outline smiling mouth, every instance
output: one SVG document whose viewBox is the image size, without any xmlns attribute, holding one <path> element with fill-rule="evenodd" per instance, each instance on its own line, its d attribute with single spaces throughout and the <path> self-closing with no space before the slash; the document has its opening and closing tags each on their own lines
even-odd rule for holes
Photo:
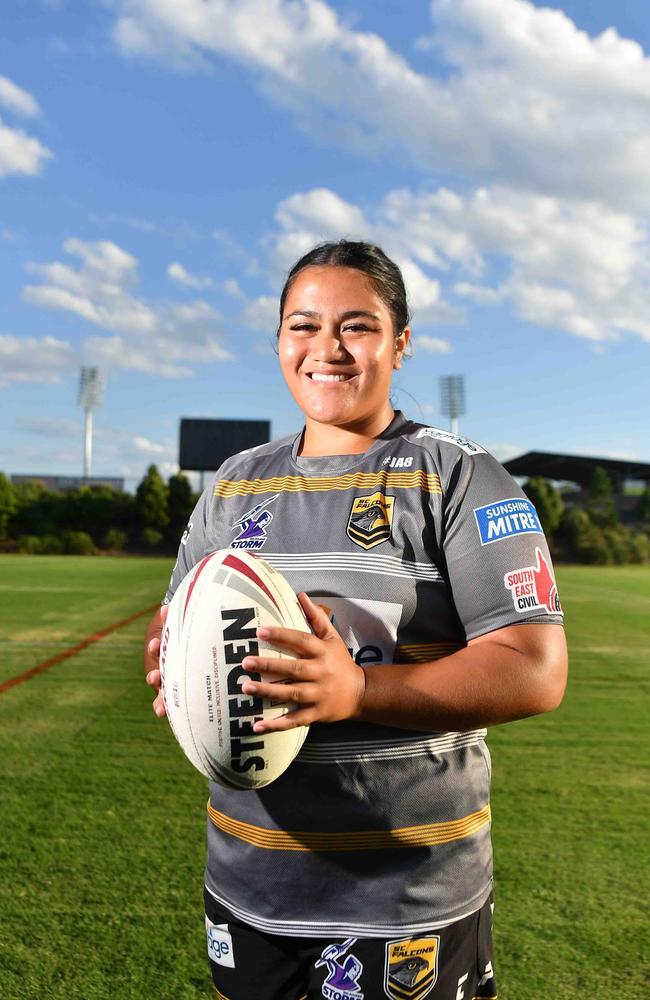
<svg viewBox="0 0 650 1000">
<path fill-rule="evenodd" d="M 350 380 L 354 376 L 351 374 L 327 374 L 316 372 L 307 373 L 307 377 L 316 382 L 325 383 L 331 383 L 342 382 Z"/>
</svg>

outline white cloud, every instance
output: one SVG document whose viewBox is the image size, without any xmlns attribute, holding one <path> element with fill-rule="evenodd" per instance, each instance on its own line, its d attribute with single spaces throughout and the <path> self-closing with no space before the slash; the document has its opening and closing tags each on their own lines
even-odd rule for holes
<svg viewBox="0 0 650 1000">
<path fill-rule="evenodd" d="M 595 342 L 616 339 L 626 330 L 650 341 L 650 246 L 646 227 L 634 216 L 588 201 L 539 195 L 505 187 L 479 188 L 464 195 L 444 188 L 420 192 L 401 189 L 389 192 L 378 205 L 364 208 L 365 238 L 379 244 L 400 264 L 414 312 L 414 331 L 424 322 L 447 323 L 463 319 L 463 313 L 445 300 L 440 280 L 429 272 L 433 269 L 447 278 L 455 295 L 483 306 L 507 303 L 523 321 L 568 332 Z M 285 265 L 289 247 L 300 254 L 324 236 L 338 237 L 339 233 L 319 231 L 323 190 L 293 196 L 282 203 L 277 214 L 280 227 L 272 242 L 277 262 Z M 500 262 L 498 282 L 491 286 L 487 280 L 493 261 Z M 357 206 L 342 202 L 351 217 L 359 217 Z M 483 282 L 466 281 L 467 276 L 482 276 Z"/>
<path fill-rule="evenodd" d="M 39 140 L 29 135 L 22 130 L 6 126 L 0 121 L 0 177 L 15 174 L 35 175 L 40 173 L 45 161 L 53 156 L 52 152 L 41 144 Z"/>
<path fill-rule="evenodd" d="M 18 337 L 10 335 L 0 335 L 0 389 L 13 382 L 28 383 L 59 383 L 66 374 L 75 366 L 75 353 L 70 343 L 48 336 L 42 338 L 30 337 Z"/>
<path fill-rule="evenodd" d="M 277 296 L 260 296 L 246 305 L 241 317 L 244 325 L 251 330 L 271 334 L 277 330 L 279 322 L 279 309 Z"/>
<path fill-rule="evenodd" d="M 234 278 L 228 278 L 223 283 L 224 291 L 230 296 L 237 299 L 245 299 L 245 295 L 236 279 Z"/>
<path fill-rule="evenodd" d="M 422 350 L 428 353 L 440 353 L 447 354 L 453 351 L 452 345 L 446 340 L 423 335 L 419 335 L 413 338 L 414 351 Z"/>
<path fill-rule="evenodd" d="M 38 435 L 40 437 L 57 438 L 65 438 L 80 437 L 82 425 L 82 417 L 77 422 L 66 418 L 56 418 L 48 417 L 28 417 L 18 418 L 14 425 L 16 429 L 22 432 Z"/>
<path fill-rule="evenodd" d="M 135 257 L 111 241 L 85 242 L 78 239 L 67 239 L 63 245 L 66 252 L 79 258 L 81 262 L 76 268 L 59 261 L 42 264 L 29 263 L 28 270 L 42 278 L 42 285 L 26 285 L 22 292 L 25 300 L 33 304 L 74 314 L 115 335 L 87 338 L 84 345 L 90 359 L 104 365 L 139 371 L 162 377 L 174 377 L 191 374 L 190 363 L 210 363 L 231 360 L 232 354 L 222 345 L 218 327 L 220 316 L 214 308 L 202 299 L 187 303 L 152 306 L 137 297 L 138 263 Z"/>
<path fill-rule="evenodd" d="M 143 436 L 135 436 L 132 441 L 133 447 L 137 452 L 149 455 L 158 455 L 165 454 L 169 450 L 167 446 L 154 442 Z"/>
<path fill-rule="evenodd" d="M 168 265 L 167 271 L 168 277 L 173 281 L 181 285 L 196 289 L 210 288 L 213 284 L 212 279 L 207 276 L 199 276 L 191 274 L 183 265 L 178 262 L 173 262 Z"/>
<path fill-rule="evenodd" d="M 269 98 L 285 105 L 302 125 L 329 139 L 367 152 L 405 155 L 424 171 L 453 169 L 467 176 L 555 194 L 590 198 L 634 209 L 650 209 L 650 181 L 646 167 L 650 154 L 650 61 L 638 43 L 620 37 L 613 27 L 593 38 L 578 28 L 565 13 L 522 0 L 432 0 L 433 44 L 446 65 L 444 73 L 418 73 L 378 35 L 355 30 L 322 0 L 188 0 L 181 5 L 170 0 L 119 0 L 114 36 L 125 53 L 205 66 L 215 59 L 231 59 L 248 69 Z"/>
<path fill-rule="evenodd" d="M 17 114 L 27 117 L 32 117 L 36 116 L 40 113 L 40 109 L 36 100 L 31 94 L 11 81 L 7 77 L 0 75 L 0 105 Z"/>
</svg>

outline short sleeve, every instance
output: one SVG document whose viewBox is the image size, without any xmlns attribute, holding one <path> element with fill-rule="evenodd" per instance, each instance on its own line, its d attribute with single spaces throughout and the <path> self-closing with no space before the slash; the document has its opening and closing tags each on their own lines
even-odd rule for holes
<svg viewBox="0 0 650 1000">
<path fill-rule="evenodd" d="M 563 620 L 549 549 L 534 505 L 497 460 L 485 452 L 471 456 L 458 451 L 443 487 L 441 542 L 447 577 L 457 612 L 469 639 L 512 624 L 536 622 L 557 623 Z"/>
<path fill-rule="evenodd" d="M 177 557 L 171 576 L 168 588 L 162 603 L 169 604 L 176 590 L 184 577 L 205 555 L 208 514 L 214 488 L 210 487 L 203 492 L 192 513 L 180 541 Z"/>
</svg>

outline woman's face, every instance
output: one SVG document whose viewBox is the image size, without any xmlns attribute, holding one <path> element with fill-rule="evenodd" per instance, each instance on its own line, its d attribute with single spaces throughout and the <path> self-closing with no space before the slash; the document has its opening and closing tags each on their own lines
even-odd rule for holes
<svg viewBox="0 0 650 1000">
<path fill-rule="evenodd" d="M 389 399 L 392 371 L 400 367 L 401 357 L 409 338 L 408 328 L 395 339 L 390 312 L 366 275 L 355 269 L 336 266 L 311 266 L 299 273 L 287 294 L 278 343 L 281 369 L 294 399 L 308 419 L 319 423 L 363 429 L 378 421 L 388 423 L 393 415 Z"/>
</svg>

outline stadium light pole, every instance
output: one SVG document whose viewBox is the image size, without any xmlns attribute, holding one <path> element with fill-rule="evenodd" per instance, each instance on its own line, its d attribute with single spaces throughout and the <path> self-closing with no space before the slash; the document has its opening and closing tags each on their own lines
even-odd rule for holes
<svg viewBox="0 0 650 1000">
<path fill-rule="evenodd" d="M 85 480 L 90 479 L 92 459 L 93 412 L 101 406 L 105 384 L 105 375 L 96 367 L 88 367 L 82 366 L 80 372 L 78 399 L 78 405 L 83 409 L 85 417 L 84 424 L 84 451 L 83 476 Z"/>
<path fill-rule="evenodd" d="M 465 401 L 465 381 L 463 375 L 448 375 L 440 377 L 441 411 L 443 415 L 450 418 L 450 429 L 453 434 L 458 434 L 458 417 L 466 414 Z"/>
</svg>

